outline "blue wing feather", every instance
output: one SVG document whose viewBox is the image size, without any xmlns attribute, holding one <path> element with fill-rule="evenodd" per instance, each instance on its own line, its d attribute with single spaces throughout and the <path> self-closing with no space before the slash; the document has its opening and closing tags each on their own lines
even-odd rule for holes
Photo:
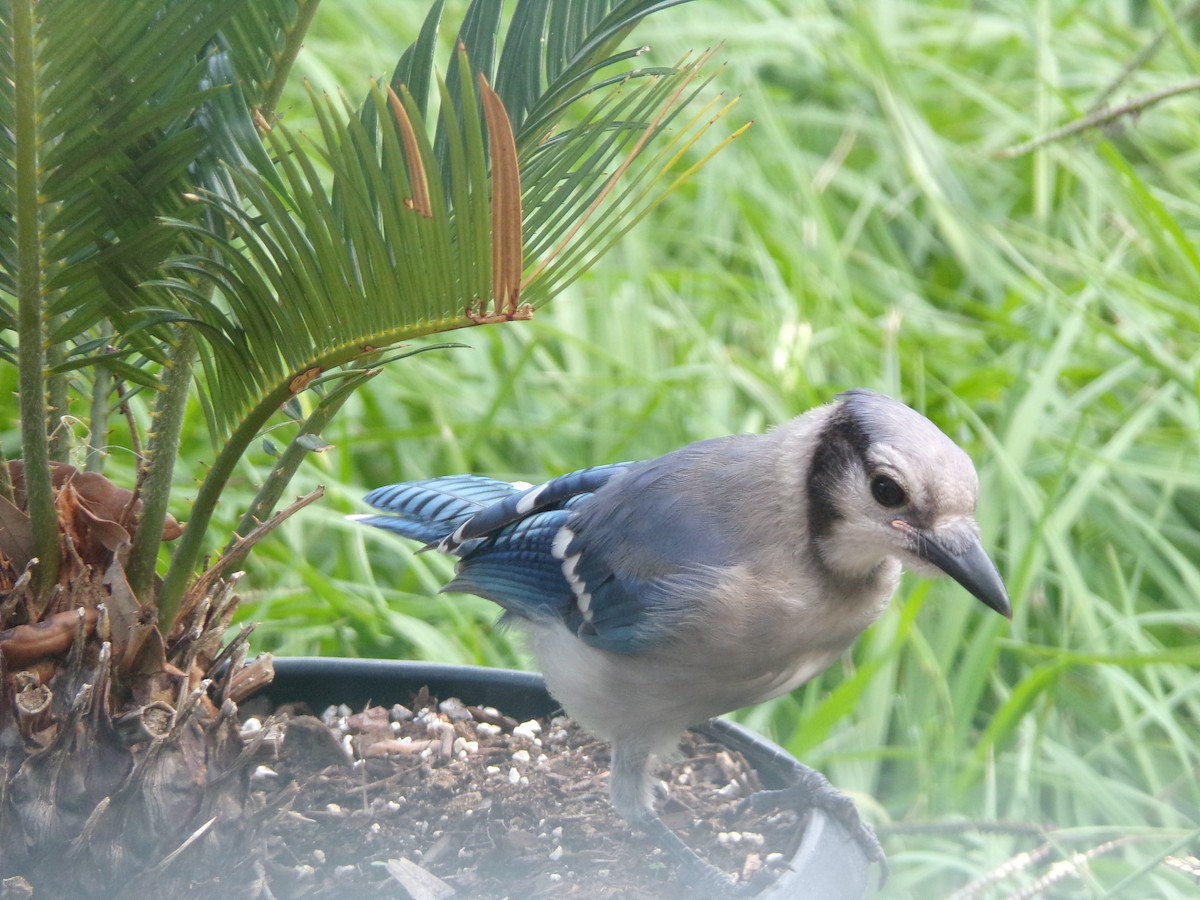
<svg viewBox="0 0 1200 900">
<path fill-rule="evenodd" d="M 359 521 L 417 540 L 426 545 L 439 542 L 473 516 L 492 505 L 518 493 L 519 489 L 510 483 L 477 476 L 463 475 L 390 485 L 376 489 L 366 495 L 364 502 L 386 514 L 360 517 Z"/>
<path fill-rule="evenodd" d="M 444 590 L 476 594 L 497 603 L 510 613 L 527 618 L 553 616 L 568 618 L 575 597 L 551 548 L 555 536 L 568 519 L 571 511 L 627 464 L 617 464 L 573 472 L 541 485 L 522 490 L 508 483 L 470 475 L 444 477 L 377 488 L 363 499 L 382 513 L 355 517 L 360 522 L 411 538 L 460 558 L 455 578 Z"/>
<path fill-rule="evenodd" d="M 676 501 L 670 485 L 694 453 L 704 453 L 705 443 L 647 463 L 623 463 L 581 470 L 523 490 L 505 482 L 473 476 L 454 476 L 382 487 L 368 494 L 365 501 L 385 514 L 359 517 L 365 523 L 401 534 L 460 558 L 455 578 L 445 589 L 473 593 L 497 603 L 511 615 L 527 619 L 558 618 L 587 644 L 620 653 L 636 652 L 667 639 L 674 613 L 669 612 L 670 585 L 683 573 L 701 565 L 722 565 L 726 551 L 718 537 L 694 527 L 698 500 Z"/>
<path fill-rule="evenodd" d="M 446 542 L 441 550 L 453 553 L 459 544 L 501 533 L 506 527 L 540 511 L 564 508 L 573 498 L 592 494 L 614 476 L 629 467 L 628 463 L 620 463 L 580 470 L 501 498 L 465 521 Z"/>
<path fill-rule="evenodd" d="M 491 600 L 509 612 L 525 618 L 563 617 L 575 598 L 562 570 L 561 562 L 552 555 L 551 548 L 554 537 L 570 515 L 567 510 L 557 509 L 537 513 L 506 526 L 496 533 L 476 542 L 461 558 L 455 578 L 444 590 L 473 593 Z"/>
</svg>

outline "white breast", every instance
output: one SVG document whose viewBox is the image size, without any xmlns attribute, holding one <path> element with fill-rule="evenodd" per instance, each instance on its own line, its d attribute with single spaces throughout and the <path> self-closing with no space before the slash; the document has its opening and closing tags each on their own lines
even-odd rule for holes
<svg viewBox="0 0 1200 900">
<path fill-rule="evenodd" d="M 559 622 L 527 623 L 533 650 L 552 692 L 569 714 L 594 733 L 608 739 L 641 734 L 660 753 L 673 747 L 681 730 L 715 716 L 780 696 L 811 680 L 840 656 L 884 608 L 898 581 L 898 566 L 868 589 L 851 596 L 804 598 L 795 584 L 764 585 L 744 570 L 728 568 L 703 601 L 704 611 L 676 638 L 649 652 L 620 654 L 587 646 Z"/>
</svg>

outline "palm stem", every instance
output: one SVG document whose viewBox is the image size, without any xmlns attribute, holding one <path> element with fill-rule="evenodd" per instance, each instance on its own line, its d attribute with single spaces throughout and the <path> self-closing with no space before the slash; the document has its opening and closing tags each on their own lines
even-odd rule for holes
<svg viewBox="0 0 1200 900">
<path fill-rule="evenodd" d="M 0 500 L 6 501 L 10 504 L 15 504 L 15 496 L 8 461 L 5 455 L 3 445 L 0 445 Z"/>
<path fill-rule="evenodd" d="M 159 548 L 170 496 L 175 465 L 178 455 L 181 432 L 191 384 L 191 375 L 195 352 L 195 341 L 189 329 L 183 329 L 165 373 L 163 390 L 158 395 L 152 415 L 152 428 L 144 465 L 145 477 L 140 486 L 143 509 L 126 568 L 126 575 L 133 593 L 143 604 L 151 598 Z"/>
<path fill-rule="evenodd" d="M 249 549 L 241 550 L 244 537 L 272 515 L 280 498 L 301 464 L 310 451 L 306 445 L 305 437 L 318 436 L 349 397 L 357 388 L 378 373 L 378 369 L 357 371 L 327 394 L 305 420 L 296 436 L 279 458 L 238 525 L 232 538 L 225 548 L 223 556 L 229 558 L 231 566 L 238 565 Z"/>
<path fill-rule="evenodd" d="M 205 534 L 226 483 L 246 450 L 269 420 L 295 393 L 295 378 L 289 378 L 278 385 L 247 412 L 222 446 L 202 483 L 194 501 L 183 535 L 174 553 L 158 597 L 159 626 L 168 635 L 204 549 Z M 438 333 L 473 325 L 472 321 L 465 317 L 418 323 L 409 327 L 392 330 L 386 336 L 388 345 L 433 333 Z M 362 347 L 350 346 L 334 350 L 314 360 L 311 368 L 325 372 L 361 358 L 365 353 Z"/>
<path fill-rule="evenodd" d="M 89 415 L 89 430 L 85 466 L 86 471 L 102 474 L 104 468 L 110 410 L 109 399 L 114 383 L 112 372 L 105 365 L 99 365 L 94 368 Z M 101 326 L 102 335 L 112 336 L 112 325 L 106 321 Z"/>
<path fill-rule="evenodd" d="M 33 575 L 33 588 L 39 597 L 45 598 L 57 583 L 62 552 L 49 461 L 45 372 L 42 235 L 40 218 L 36 67 L 34 57 L 33 0 L 14 0 L 12 7 L 12 31 L 15 114 L 15 207 L 17 255 L 16 285 L 18 305 L 18 378 L 22 452 L 28 513 L 32 524 L 34 551 L 39 563 Z"/>
<path fill-rule="evenodd" d="M 291 395 L 290 385 L 286 383 L 279 386 L 244 417 L 217 455 L 198 491 L 182 536 L 173 556 L 158 597 L 158 622 L 164 635 L 169 635 L 187 587 L 203 552 L 205 532 L 226 484 L 246 449 L 269 419 Z"/>
<path fill-rule="evenodd" d="M 69 405 L 69 382 L 66 373 L 54 373 L 54 367 L 66 359 L 66 346 L 60 343 L 53 343 L 46 347 L 45 365 L 49 373 L 45 379 L 45 394 L 47 402 L 47 416 L 45 428 L 48 441 L 48 455 L 53 462 L 68 463 L 72 444 L 72 431 L 68 425 Z M 50 329 L 53 330 L 54 323 L 50 322 Z"/>
<path fill-rule="evenodd" d="M 285 44 L 278 57 L 270 83 L 267 87 L 259 112 L 270 121 L 282 95 L 287 77 L 296 59 L 319 5 L 320 0 L 298 0 L 296 20 L 288 30 Z"/>
</svg>

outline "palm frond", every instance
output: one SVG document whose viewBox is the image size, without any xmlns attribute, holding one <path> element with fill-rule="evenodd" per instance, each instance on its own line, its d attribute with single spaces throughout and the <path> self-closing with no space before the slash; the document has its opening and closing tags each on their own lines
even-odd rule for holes
<svg viewBox="0 0 1200 900">
<path fill-rule="evenodd" d="M 710 100 L 672 132 L 677 117 L 689 107 L 710 80 L 703 75 L 712 56 L 705 55 L 689 63 L 618 82 L 583 121 L 558 138 L 548 140 L 529 154 L 523 175 L 530 186 L 525 195 L 528 274 L 522 288 L 525 301 L 538 308 L 580 276 L 670 192 L 749 126 L 736 130 L 706 153 L 690 161 L 688 155 L 708 129 L 728 112 L 735 101 Z"/>
<path fill-rule="evenodd" d="M 365 105 L 356 111 L 337 98 L 312 97 L 320 135 L 307 139 L 279 125 L 267 138 L 275 166 L 226 160 L 225 171 L 233 190 L 205 192 L 205 206 L 225 230 L 175 220 L 205 251 L 173 260 L 155 286 L 169 288 L 208 346 L 199 366 L 203 402 L 218 451 L 164 585 L 165 615 L 171 616 L 200 552 L 204 522 L 235 462 L 278 408 L 331 369 L 367 358 L 378 349 L 423 335 L 528 316 L 584 271 L 669 190 L 704 160 L 689 160 L 689 148 L 725 111 L 696 115 L 667 142 L 661 139 L 702 87 L 708 56 L 673 67 L 628 71 L 588 88 L 587 79 L 631 56 L 614 47 L 644 15 L 683 0 L 564 3 L 524 0 L 517 4 L 506 42 L 499 41 L 501 3 L 472 2 L 444 80 L 431 73 L 442 3 L 434 4 L 416 43 L 402 55 L 390 86 L 373 86 Z M 425 119 L 434 83 L 440 100 L 436 127 Z M 510 102 L 529 115 L 523 130 L 513 121 Z M 574 126 L 551 134 L 570 115 Z"/>
<path fill-rule="evenodd" d="M 237 190 L 205 198 L 231 233 L 209 244 L 213 251 L 173 262 L 170 285 L 209 338 L 214 353 L 204 362 L 202 378 L 218 439 L 233 433 L 273 392 L 307 372 L 345 364 L 365 352 L 421 335 L 527 315 L 572 282 L 698 163 L 687 158 L 691 146 L 725 111 L 712 102 L 663 139 L 706 83 L 707 55 L 672 67 L 634 71 L 573 98 L 574 126 L 555 136 L 522 143 L 499 91 L 493 89 L 460 40 L 448 80 L 435 79 L 441 96 L 437 135 L 432 141 L 420 100 L 400 81 L 397 89 L 374 87 L 365 108 L 355 113 L 339 100 L 313 96 L 320 136 L 312 142 L 278 126 L 268 139 L 277 167 L 264 173 L 258 165 L 226 165 Z M 435 14 L 397 67 L 411 75 L 432 55 Z M 495 20 L 475 4 L 461 35 L 490 34 Z M 606 45 L 579 33 L 572 41 L 555 43 L 559 53 Z M 605 35 L 632 20 L 594 11 Z M 196 278 L 218 285 L 218 297 L 206 301 Z M 527 26 L 526 3 L 518 5 L 512 27 Z M 556 69 L 575 81 L 579 66 L 559 62 Z M 202 226 L 177 223 L 205 240 Z M 649 5 L 624 3 L 622 11 Z"/>
<path fill-rule="evenodd" d="M 376 115 L 410 123 L 407 129 L 387 129 L 379 146 L 373 144 L 360 120 L 334 99 L 313 97 L 321 130 L 320 156 L 334 175 L 334 186 L 327 186 L 304 140 L 280 127 L 269 136 L 285 191 L 251 168 L 231 167 L 227 170 L 250 207 L 243 208 L 216 194 L 207 197 L 229 224 L 230 238 L 216 240 L 217 254 L 197 254 L 177 261 L 171 285 L 209 338 L 213 353 L 205 358 L 203 379 L 215 416 L 216 435 L 228 435 L 267 395 L 305 373 L 344 364 L 368 351 L 422 334 L 465 325 L 467 305 L 490 296 L 489 272 L 477 254 L 488 242 L 469 255 L 452 252 L 462 234 L 489 233 L 491 210 L 484 165 L 473 180 L 460 171 L 461 190 L 453 214 L 438 191 L 429 191 L 427 180 L 439 183 L 440 175 L 414 101 L 375 89 L 371 95 Z M 482 157 L 482 129 L 468 135 L 467 157 Z M 212 301 L 192 283 L 197 275 L 218 286 L 219 296 Z M 199 226 L 181 221 L 176 224 L 213 243 L 214 238 Z"/>
<path fill-rule="evenodd" d="M 174 3 L 162 8 L 138 5 L 115 17 L 108 7 L 80 0 L 39 3 L 33 40 L 37 61 L 36 150 L 39 206 L 34 210 L 42 238 L 40 259 L 47 314 L 57 320 L 50 341 L 61 341 L 71 330 L 80 333 L 105 315 L 111 292 L 144 279 L 168 253 L 172 238 L 155 218 L 166 211 L 179 211 L 187 166 L 200 150 L 204 139 L 190 119 L 207 92 L 202 84 L 203 50 L 233 9 L 229 2 Z M 0 136 L 5 165 L 0 167 L 0 196 L 6 201 L 15 196 L 17 171 L 7 163 L 14 158 L 11 2 L 0 4 L 0 31 L 6 36 L 0 60 Z M 12 239 L 14 225 L 9 221 L 0 233 L 0 307 L 14 291 L 8 274 L 17 271 Z M 180 59 L 196 61 L 181 67 Z"/>
<path fill-rule="evenodd" d="M 194 339 L 179 330 L 188 312 L 151 277 L 192 239 L 190 231 L 166 226 L 164 217 L 208 216 L 205 233 L 220 234 L 225 223 L 185 199 L 196 184 L 236 202 L 224 163 L 272 172 L 245 95 L 259 106 L 290 63 L 312 3 L 246 4 L 233 0 L 175 0 L 125 6 L 117 16 L 108 5 L 79 0 L 0 0 L 0 273 L 0 328 L 16 327 L 17 344 L 0 343 L 0 357 L 18 365 L 21 399 L 22 454 L 31 464 L 30 512 L 39 525 L 39 592 L 55 583 L 57 534 L 46 461 L 66 459 L 70 444 L 57 422 L 67 413 L 71 394 L 66 374 L 87 366 L 102 367 L 125 381 L 155 387 L 155 427 L 148 451 L 152 458 L 141 486 L 145 512 L 134 545 L 131 583 L 140 595 L 148 595 L 176 452 L 173 443 L 186 398 Z M 94 436 L 103 441 L 112 377 L 97 377 L 93 383 Z M 235 57 L 255 71 L 254 81 L 237 78 Z"/>
<path fill-rule="evenodd" d="M 245 4 L 230 0 L 131 5 L 115 17 L 109 7 L 81 0 L 39 2 L 32 41 L 37 61 L 36 124 L 37 186 L 36 227 L 42 238 L 37 267 L 42 271 L 41 292 L 55 372 L 92 364 L 114 367 L 135 356 L 161 359 L 159 348 L 174 317 L 162 314 L 171 300 L 146 283 L 162 262 L 180 249 L 181 232 L 163 225 L 164 215 L 177 218 L 200 213 L 184 196 L 196 183 L 220 191 L 221 159 L 271 170 L 242 89 L 257 103 L 274 83 L 297 22 L 311 3 Z M 16 192 L 12 0 L 0 0 L 0 206 L 13 211 Z M 0 328 L 14 323 L 16 216 L 0 216 Z M 89 347 L 104 320 L 113 321 L 114 346 L 97 355 Z M 252 81 L 237 77 L 234 59 L 255 71 Z M 12 348 L 0 347 L 0 355 L 14 359 Z M 276 61 L 268 65 L 257 58 L 265 54 Z"/>
<path fill-rule="evenodd" d="M 472 84 L 482 77 L 490 83 L 506 110 L 519 147 L 526 151 L 544 140 L 597 76 L 641 53 L 645 48 L 617 51 L 617 47 L 646 16 L 690 0 L 518 0 L 507 28 L 502 28 L 504 4 L 493 0 L 472 0 L 456 36 L 456 46 L 466 49 L 466 56 L 453 55 L 447 72 L 448 102 L 443 108 L 457 110 L 463 105 L 459 67 L 469 63 Z M 419 38 L 403 55 L 391 78 L 392 89 L 408 88 L 423 116 L 427 111 L 432 87 L 435 41 L 445 3 L 440 0 L 430 10 Z M 442 172 L 449 172 L 448 122 L 443 114 L 437 124 L 435 145 Z M 364 124 L 374 127 L 370 103 L 363 107 Z"/>
</svg>

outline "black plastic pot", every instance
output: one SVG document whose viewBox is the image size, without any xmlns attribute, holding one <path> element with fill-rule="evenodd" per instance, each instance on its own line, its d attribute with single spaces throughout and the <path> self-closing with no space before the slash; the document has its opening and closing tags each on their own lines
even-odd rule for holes
<svg viewBox="0 0 1200 900">
<path fill-rule="evenodd" d="M 304 701 L 316 713 L 331 705 L 361 706 L 369 702 L 384 705 L 407 701 L 424 685 L 438 697 L 455 697 L 471 705 L 492 706 L 518 719 L 546 716 L 560 710 L 539 675 L 519 671 L 415 662 L 329 658 L 276 658 L 274 682 L 261 692 L 274 704 Z M 823 900 L 861 900 L 871 892 L 871 865 L 861 847 L 849 836 L 842 825 L 818 810 L 807 819 L 803 838 L 784 875 L 758 895 L 759 900 L 800 900 L 807 897 Z M 777 745 L 733 723 L 715 719 L 697 730 L 711 739 L 743 754 L 757 772 L 766 788 L 786 786 L 791 768 L 790 757 Z"/>
</svg>

